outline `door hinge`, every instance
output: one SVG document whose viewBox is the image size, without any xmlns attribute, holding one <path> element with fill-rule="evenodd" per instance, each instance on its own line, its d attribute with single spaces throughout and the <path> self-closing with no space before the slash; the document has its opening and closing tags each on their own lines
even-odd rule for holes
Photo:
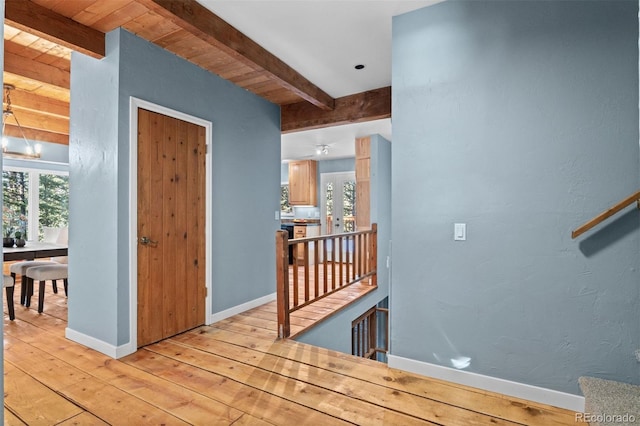
<svg viewBox="0 0 640 426">
<path fill-rule="evenodd" d="M 208 144 L 205 144 L 205 154 L 209 153 L 208 152 Z"/>
</svg>

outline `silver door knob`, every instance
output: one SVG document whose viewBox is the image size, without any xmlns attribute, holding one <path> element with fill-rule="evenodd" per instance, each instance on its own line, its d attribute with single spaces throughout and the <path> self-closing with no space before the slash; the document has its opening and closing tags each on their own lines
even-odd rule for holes
<svg viewBox="0 0 640 426">
<path fill-rule="evenodd" d="M 157 241 L 152 240 L 149 238 L 145 236 L 144 236 L 140 238 L 140 243 L 143 245 L 147 245 L 151 244 L 153 245 L 157 244 Z"/>
</svg>

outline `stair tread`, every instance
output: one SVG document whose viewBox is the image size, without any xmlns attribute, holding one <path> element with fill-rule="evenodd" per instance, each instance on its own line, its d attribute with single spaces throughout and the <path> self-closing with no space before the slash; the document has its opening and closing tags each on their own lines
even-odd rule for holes
<svg viewBox="0 0 640 426">
<path fill-rule="evenodd" d="M 582 391 L 585 397 L 585 412 L 597 414 L 604 414 L 610 416 L 622 416 L 626 414 L 628 418 L 635 420 L 633 423 L 628 422 L 623 424 L 640 424 L 640 386 L 604 379 L 589 377 L 579 377 L 579 383 Z M 606 420 L 598 423 L 599 425 L 622 424 L 619 422 L 608 422 Z"/>
</svg>

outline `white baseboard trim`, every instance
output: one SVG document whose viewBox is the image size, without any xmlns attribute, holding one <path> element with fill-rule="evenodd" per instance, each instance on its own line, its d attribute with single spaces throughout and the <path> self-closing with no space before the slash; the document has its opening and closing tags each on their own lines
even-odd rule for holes
<svg viewBox="0 0 640 426">
<path fill-rule="evenodd" d="M 276 299 L 276 292 L 253 300 L 213 314 L 210 319 L 209 324 L 217 322 L 246 311 L 270 302 Z"/>
<path fill-rule="evenodd" d="M 434 378 L 481 389 L 535 402 L 541 403 L 578 412 L 584 412 L 585 406 L 585 401 L 584 397 L 548 389 L 465 371 L 392 355 L 388 355 L 388 363 L 389 367 L 395 368 Z"/>
<path fill-rule="evenodd" d="M 65 330 L 65 337 L 78 343 L 83 345 L 116 359 L 130 354 L 136 352 L 136 348 L 131 348 L 131 344 L 129 343 L 119 346 L 115 346 L 67 327 Z"/>
</svg>

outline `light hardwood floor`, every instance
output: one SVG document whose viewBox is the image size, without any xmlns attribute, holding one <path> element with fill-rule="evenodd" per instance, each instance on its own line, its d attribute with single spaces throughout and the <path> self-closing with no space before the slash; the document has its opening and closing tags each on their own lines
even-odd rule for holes
<svg viewBox="0 0 640 426">
<path fill-rule="evenodd" d="M 120 360 L 115 360 L 65 339 L 66 303 L 64 296 L 50 294 L 46 296 L 44 315 L 16 304 L 17 320 L 10 322 L 5 312 L 4 321 L 5 425 L 136 425 L 140 424 L 249 425 L 315 425 L 350 424 L 401 425 L 424 424 L 457 425 L 575 425 L 574 413 L 559 409 L 456 385 L 389 368 L 384 364 L 291 341 L 277 341 L 273 307 L 266 305 L 209 326 L 204 326 L 148 347 Z"/>
</svg>

